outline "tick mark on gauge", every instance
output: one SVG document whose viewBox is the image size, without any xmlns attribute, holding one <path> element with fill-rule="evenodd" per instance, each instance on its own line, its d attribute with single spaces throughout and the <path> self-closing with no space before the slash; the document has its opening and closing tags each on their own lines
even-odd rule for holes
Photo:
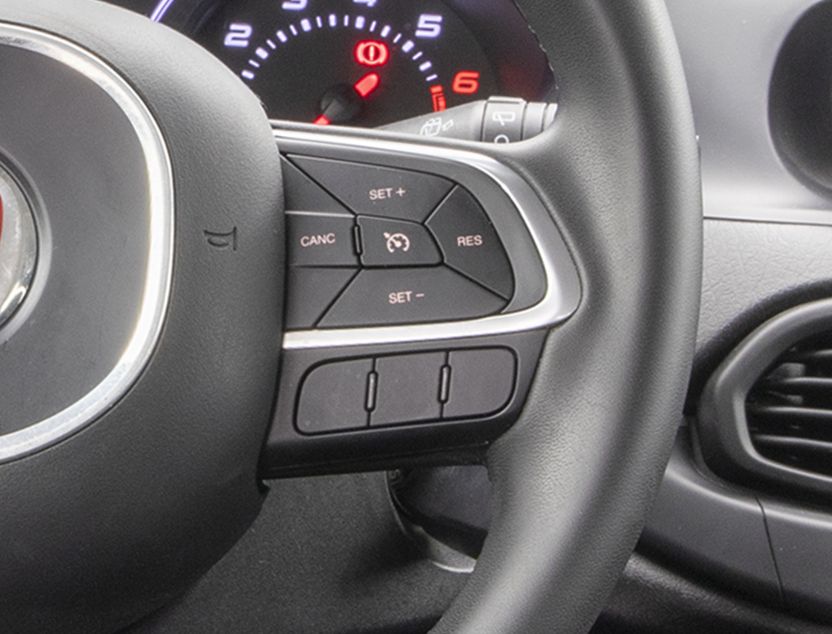
<svg viewBox="0 0 832 634">
<path fill-rule="evenodd" d="M 380 34 L 383 38 L 387 38 L 391 32 L 392 30 L 390 26 L 389 25 L 385 25 L 382 29 L 380 33 Z"/>
<path fill-rule="evenodd" d="M 365 27 L 366 21 L 365 17 L 363 16 L 357 16 L 355 20 L 355 25 L 354 23 L 355 28 L 361 30 Z"/>
<path fill-rule="evenodd" d="M 284 31 L 280 30 L 275 34 L 281 43 L 286 43 L 288 39 L 288 37 L 285 33 Z"/>
<path fill-rule="evenodd" d="M 293 36 L 297 36 L 298 35 L 298 31 L 296 27 L 293 24 L 289 26 L 289 29 Z"/>
</svg>

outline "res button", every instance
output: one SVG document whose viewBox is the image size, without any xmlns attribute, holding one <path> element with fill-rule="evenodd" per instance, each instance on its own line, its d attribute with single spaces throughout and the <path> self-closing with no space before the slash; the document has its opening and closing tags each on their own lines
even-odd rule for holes
<svg viewBox="0 0 832 634">
<path fill-rule="evenodd" d="M 356 163 L 298 156 L 291 156 L 292 161 L 322 186 L 356 213 L 394 218 L 422 223 L 454 186 L 451 182 L 439 177 L 417 172 Z"/>
<path fill-rule="evenodd" d="M 480 206 L 470 193 L 458 186 L 429 219 L 427 224 L 439 243 L 445 257 L 446 264 L 475 280 L 507 300 L 513 295 L 514 281 L 511 267 L 504 249 L 495 229 Z"/>
</svg>

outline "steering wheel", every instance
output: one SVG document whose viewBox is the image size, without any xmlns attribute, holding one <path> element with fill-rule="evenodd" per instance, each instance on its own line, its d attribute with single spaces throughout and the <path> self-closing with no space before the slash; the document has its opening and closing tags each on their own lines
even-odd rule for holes
<svg viewBox="0 0 832 634">
<path fill-rule="evenodd" d="M 553 62 L 562 102 L 554 125 L 531 140 L 506 146 L 419 139 L 380 132 L 270 125 L 257 99 L 218 61 L 182 36 L 138 16 L 91 0 L 3 0 L 0 10 L 0 191 L 3 200 L 0 269 L 15 262 L 17 272 L 0 317 L 0 623 L 7 631 L 111 631 L 135 622 L 183 593 L 233 545 L 256 517 L 270 476 L 386 468 L 403 464 L 485 460 L 496 492 L 493 525 L 471 580 L 436 627 L 436 632 L 583 631 L 591 626 L 634 546 L 670 452 L 688 380 L 698 313 L 702 244 L 698 152 L 684 77 L 668 17 L 661 0 L 517 0 Z M 307 330 L 283 336 L 286 242 L 281 152 L 434 174 L 472 193 L 492 216 L 515 271 L 516 297 L 527 292 L 529 302 L 490 316 L 428 324 Z M 325 383 L 332 358 L 379 365 L 379 357 L 439 349 L 452 366 L 454 350 L 510 346 L 530 332 L 537 343 L 513 350 L 517 391 L 501 414 L 477 420 L 305 435 L 280 417 L 295 404 L 304 373 L 316 367 L 328 393 L 309 420 L 341 405 L 337 381 Z M 542 300 L 528 285 L 543 274 Z"/>
</svg>

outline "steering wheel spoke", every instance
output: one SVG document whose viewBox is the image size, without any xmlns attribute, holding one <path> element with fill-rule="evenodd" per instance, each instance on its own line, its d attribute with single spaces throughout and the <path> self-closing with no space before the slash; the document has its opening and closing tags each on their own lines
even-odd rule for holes
<svg viewBox="0 0 832 634">
<path fill-rule="evenodd" d="M 274 129 L 282 155 L 288 232 L 287 328 L 276 414 L 260 468 L 265 476 L 401 466 L 404 461 L 474 459 L 518 417 L 533 377 L 545 331 L 571 316 L 581 301 L 577 270 L 555 224 L 536 193 L 516 171 L 474 146 L 420 143 L 386 134 L 314 129 L 305 125 Z"/>
</svg>

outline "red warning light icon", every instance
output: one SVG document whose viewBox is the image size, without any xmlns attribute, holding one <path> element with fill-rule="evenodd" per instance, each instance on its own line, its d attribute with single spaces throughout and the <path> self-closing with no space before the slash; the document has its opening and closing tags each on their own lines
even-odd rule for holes
<svg viewBox="0 0 832 634">
<path fill-rule="evenodd" d="M 384 42 L 367 40 L 358 42 L 355 49 L 355 59 L 359 64 L 370 67 L 376 67 L 385 65 L 389 60 L 389 48 Z"/>
</svg>

